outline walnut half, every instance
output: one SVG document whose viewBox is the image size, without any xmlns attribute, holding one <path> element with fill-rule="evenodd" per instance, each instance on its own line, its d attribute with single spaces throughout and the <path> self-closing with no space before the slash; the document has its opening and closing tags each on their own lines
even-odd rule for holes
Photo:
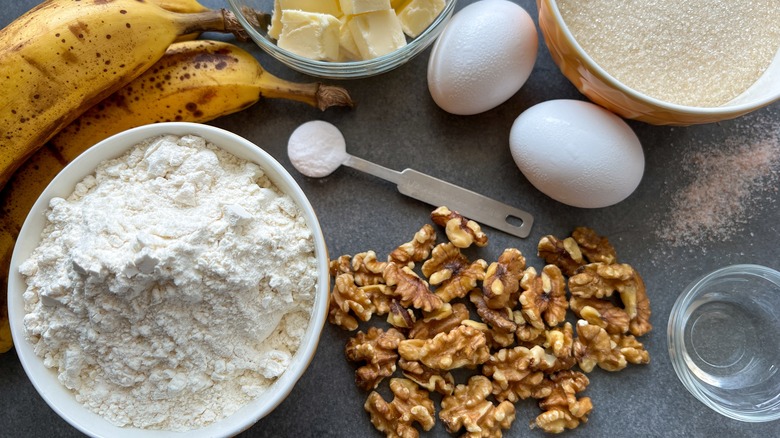
<svg viewBox="0 0 780 438">
<path fill-rule="evenodd" d="M 488 238 L 481 228 L 476 222 L 467 219 L 457 212 L 452 211 L 445 206 L 438 208 L 431 213 L 431 220 L 438 225 L 445 227 L 445 232 L 450 242 L 460 248 L 468 248 L 473 244 L 480 247 L 486 246 L 488 242 Z"/>
<path fill-rule="evenodd" d="M 464 427 L 467 432 L 465 436 L 474 437 L 498 437 L 502 436 L 501 430 L 510 427 L 515 418 L 515 407 L 510 401 L 504 401 L 496 405 L 486 399 L 492 393 L 492 384 L 486 376 L 476 375 L 470 378 L 467 385 L 458 385 L 455 389 L 453 395 L 442 398 L 440 417 L 448 432 L 456 433 Z"/>
<path fill-rule="evenodd" d="M 587 422 L 588 416 L 593 407 L 590 397 L 577 398 L 576 394 L 584 391 L 589 383 L 587 376 L 578 371 L 564 370 L 549 376 L 553 386 L 550 394 L 539 402 L 539 407 L 545 411 L 537 417 L 531 427 L 538 427 L 548 433 L 560 433 L 567 429 L 573 429 L 581 423 Z"/>
<path fill-rule="evenodd" d="M 379 393 L 372 391 L 369 395 L 364 405 L 364 409 L 370 414 L 371 421 L 377 430 L 385 433 L 389 437 L 419 437 L 419 432 L 411 425 L 416 422 L 426 431 L 430 430 L 435 424 L 435 414 L 434 405 L 427 391 L 420 389 L 417 384 L 410 380 L 399 378 L 393 378 L 390 382 L 390 388 L 395 398 L 389 403 L 385 401 Z"/>
<path fill-rule="evenodd" d="M 566 294 L 566 282 L 559 268 L 554 265 L 546 265 L 539 276 L 533 267 L 526 269 L 520 284 L 524 291 L 520 296 L 520 302 L 525 320 L 538 329 L 544 329 L 545 325 L 554 327 L 564 321 L 568 305 Z"/>
<path fill-rule="evenodd" d="M 426 340 L 420 339 L 410 339 L 400 342 L 398 346 L 398 353 L 407 361 L 419 361 L 431 368 L 441 370 L 449 370 L 464 367 L 471 368 L 483 363 L 489 358 L 489 349 L 485 335 L 480 331 L 466 325 L 461 325 L 449 332 L 437 334 L 434 338 Z"/>
<path fill-rule="evenodd" d="M 391 327 L 386 332 L 376 327 L 371 327 L 367 333 L 360 332 L 354 337 L 349 340 L 345 348 L 345 354 L 348 360 L 355 362 L 366 362 L 355 371 L 355 380 L 357 385 L 364 390 L 374 389 L 384 378 L 392 375 L 395 371 L 398 358 L 397 349 L 400 341 L 404 340 L 404 335 Z"/>
</svg>

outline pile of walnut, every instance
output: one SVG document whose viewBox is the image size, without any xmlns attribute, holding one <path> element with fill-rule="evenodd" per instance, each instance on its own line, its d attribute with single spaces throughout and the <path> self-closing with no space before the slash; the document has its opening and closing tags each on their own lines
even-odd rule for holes
<svg viewBox="0 0 780 438">
<path fill-rule="evenodd" d="M 473 245 L 486 246 L 488 239 L 477 224 L 442 206 L 431 213 L 432 222 L 444 228 L 449 242 L 437 244 L 434 226 L 426 223 L 410 241 L 399 246 L 382 262 L 373 251 L 331 260 L 331 274 L 335 281 L 330 298 L 329 321 L 345 329 L 357 330 L 360 321 L 369 321 L 373 315 L 387 315 L 388 329 L 372 327 L 350 339 L 346 346 L 347 359 L 362 364 L 356 371 L 356 384 L 370 393 L 364 406 L 376 428 L 390 437 L 418 437 L 414 422 L 427 432 L 436 422 L 431 390 L 442 395 L 439 417 L 450 434 L 465 429 L 465 437 L 500 437 L 515 419 L 515 401 L 533 397 L 543 411 L 530 425 L 556 434 L 585 422 L 593 406 L 589 397 L 577 397 L 590 384 L 586 374 L 597 366 L 608 371 L 619 371 L 629 364 L 648 364 L 650 355 L 636 338 L 650 331 L 650 306 L 643 281 L 631 266 L 617 262 L 615 251 L 607 239 L 586 228 L 578 228 L 564 240 L 545 235 L 538 244 L 538 255 L 548 263 L 540 272 L 526 265 L 525 257 L 515 248 L 505 249 L 496 262 L 470 261 L 460 250 Z M 387 403 L 375 389 L 384 378 L 391 377 L 399 367 L 404 377 L 388 380 L 394 399 Z M 480 371 L 464 384 L 455 384 L 451 370 L 463 367 Z M 565 319 L 569 307 L 578 318 L 575 328 Z M 470 319 L 469 301 L 481 321 Z"/>
</svg>

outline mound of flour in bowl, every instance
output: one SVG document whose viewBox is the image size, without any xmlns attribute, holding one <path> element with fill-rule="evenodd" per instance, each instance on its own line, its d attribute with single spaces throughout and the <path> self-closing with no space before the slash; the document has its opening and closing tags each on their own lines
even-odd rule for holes
<svg viewBox="0 0 780 438">
<path fill-rule="evenodd" d="M 226 417 L 258 396 L 286 369 L 308 325 L 316 289 L 317 271 L 312 234 L 293 200 L 279 191 L 256 165 L 238 158 L 195 136 L 164 136 L 141 143 L 119 158 L 102 162 L 93 174 L 79 183 L 70 197 L 52 199 L 40 244 L 19 268 L 26 280 L 24 327 L 26 336 L 46 365 L 55 370 L 61 383 L 73 391 L 78 401 L 116 425 L 182 431 L 201 427 Z"/>
</svg>

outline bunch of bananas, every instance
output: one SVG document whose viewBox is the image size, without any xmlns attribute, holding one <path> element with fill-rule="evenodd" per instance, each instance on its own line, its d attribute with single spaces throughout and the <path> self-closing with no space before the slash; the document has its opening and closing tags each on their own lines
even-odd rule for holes
<svg viewBox="0 0 780 438">
<path fill-rule="evenodd" d="M 266 72 L 252 55 L 230 43 L 194 39 L 204 31 L 230 32 L 243 39 L 243 31 L 228 11 L 207 9 L 195 0 L 155 0 L 148 2 L 129 0 L 99 1 L 47 0 L 0 31 L 0 77 L 5 78 L 0 95 L 0 213 L 0 353 L 13 347 L 7 314 L 6 295 L 10 260 L 16 237 L 33 203 L 57 173 L 91 145 L 118 132 L 144 124 L 168 121 L 203 122 L 247 108 L 264 97 L 298 100 L 323 110 L 332 106 L 353 106 L 350 97 L 343 88 L 315 83 L 302 84 L 285 81 Z"/>
</svg>

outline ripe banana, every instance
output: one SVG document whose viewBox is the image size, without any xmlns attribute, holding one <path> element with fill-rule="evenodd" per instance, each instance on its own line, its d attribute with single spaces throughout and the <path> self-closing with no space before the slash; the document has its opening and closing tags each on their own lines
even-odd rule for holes
<svg viewBox="0 0 780 438">
<path fill-rule="evenodd" d="M 247 108 L 263 98 L 282 98 L 300 101 L 324 110 L 332 106 L 352 106 L 352 101 L 344 88 L 313 83 L 303 84 L 289 82 L 267 73 L 251 54 L 229 42 L 198 40 L 172 44 L 162 59 L 141 76 L 89 110 L 60 132 L 50 141 L 65 160 L 69 162 L 91 145 L 118 132 L 144 124 L 171 121 L 203 122 Z"/>
<path fill-rule="evenodd" d="M 195 0 L 151 0 L 151 1 L 166 10 L 179 13 L 192 13 L 205 12 L 210 10 L 209 8 L 202 5 Z M 178 37 L 176 41 L 186 41 L 195 39 L 200 36 L 200 32 L 194 32 L 189 34 Z"/>
<path fill-rule="evenodd" d="M 5 292 L 7 289 L 7 276 L 3 275 L 0 279 L 0 353 L 4 353 L 13 347 L 13 343 L 8 316 L 7 299 L 7 295 Z M 7 266 L 10 261 L 10 251 L 13 247 L 15 243 L 14 237 L 4 230 L 0 228 L 0 260 L 1 266 Z"/>
<path fill-rule="evenodd" d="M 5 294 L 12 250 L 21 227 L 33 204 L 48 184 L 61 169 L 90 146 L 107 137 L 123 130 L 149 123 L 172 120 L 203 122 L 246 108 L 263 97 L 292 99 L 323 109 L 333 106 L 352 106 L 352 101 L 344 88 L 313 83 L 303 84 L 288 82 L 267 73 L 251 54 L 230 43 L 215 41 L 186 41 L 172 44 L 161 59 L 140 76 L 76 119 L 22 164 L 0 192 L 0 296 Z M 0 318 L 0 352 L 3 352 L 3 322 Z"/>
<path fill-rule="evenodd" d="M 6 303 L 9 267 L 16 239 L 28 212 L 47 185 L 66 164 L 49 144 L 37 151 L 19 167 L 9 182 L 0 193 L 0 258 L 0 354 L 7 351 L 14 345 L 11 336 Z"/>
<path fill-rule="evenodd" d="M 205 12 L 211 9 L 202 5 L 196 0 L 152 0 L 152 2 L 169 11 L 180 13 L 192 13 Z"/>
<path fill-rule="evenodd" d="M 181 35 L 204 31 L 232 32 L 243 35 L 243 31 L 230 12 L 213 10 L 199 13 L 182 14 L 168 11 L 153 3 L 134 0 L 49 0 L 32 9 L 0 31 L 0 77 L 4 79 L 0 92 L 0 189 L 19 165 L 58 131 L 83 112 L 146 70 L 163 55 L 168 46 Z"/>
</svg>

